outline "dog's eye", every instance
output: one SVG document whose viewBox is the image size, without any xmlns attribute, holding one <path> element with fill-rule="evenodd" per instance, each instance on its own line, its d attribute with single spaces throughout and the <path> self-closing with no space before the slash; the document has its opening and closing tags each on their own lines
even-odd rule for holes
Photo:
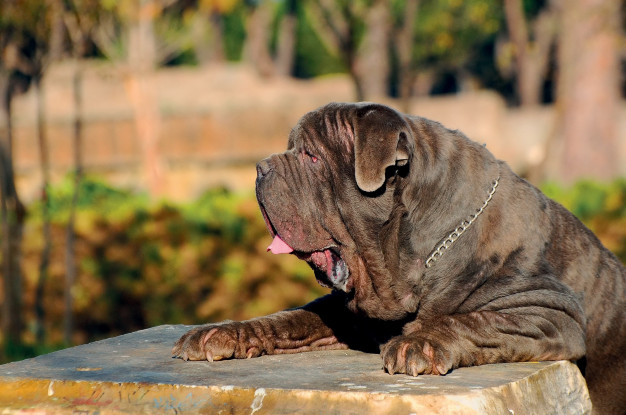
<svg viewBox="0 0 626 415">
<path fill-rule="evenodd" d="M 308 157 L 313 163 L 317 163 L 319 159 L 314 155 L 310 153 L 307 151 L 304 152 L 304 153 L 306 157 Z"/>
</svg>

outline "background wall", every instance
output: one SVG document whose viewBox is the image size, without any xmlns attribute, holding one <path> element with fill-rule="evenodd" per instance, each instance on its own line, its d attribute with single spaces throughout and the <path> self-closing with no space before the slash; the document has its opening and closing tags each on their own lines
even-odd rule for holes
<svg viewBox="0 0 626 415">
<path fill-rule="evenodd" d="M 163 197 L 181 201 L 191 200 L 212 186 L 225 186 L 232 189 L 253 188 L 256 162 L 272 153 L 284 151 L 290 130 L 304 113 L 332 101 L 353 101 L 352 83 L 344 74 L 305 80 L 286 78 L 266 79 L 258 76 L 250 67 L 234 65 L 193 68 L 163 68 L 155 74 L 156 99 L 162 114 L 159 150 L 163 157 L 165 183 Z M 485 144 L 497 157 L 506 161 L 522 176 L 543 160 L 547 138 L 552 131 L 555 114 L 552 104 L 529 108 L 509 107 L 498 93 L 483 90 L 442 96 L 415 98 L 410 101 L 410 113 L 439 121 L 448 128 L 461 130 L 471 139 Z M 137 138 L 132 109 L 122 75 L 111 65 L 94 62 L 89 66 L 84 79 L 85 118 L 83 151 L 86 172 L 105 178 L 112 183 L 135 190 L 147 190 L 143 179 L 141 144 Z M 73 160 L 71 112 L 71 79 L 68 65 L 59 65 L 51 69 L 44 82 L 47 113 L 46 131 L 49 142 L 52 177 L 57 180 L 71 170 Z M 36 101 L 33 91 L 15 98 L 15 163 L 19 193 L 27 201 L 34 200 L 40 193 L 41 175 L 34 116 Z M 626 105 L 622 103 L 619 132 L 619 159 L 626 160 Z M 400 101 L 385 97 L 382 102 L 400 109 Z M 621 165 L 621 174 L 626 176 L 626 161 Z"/>
</svg>

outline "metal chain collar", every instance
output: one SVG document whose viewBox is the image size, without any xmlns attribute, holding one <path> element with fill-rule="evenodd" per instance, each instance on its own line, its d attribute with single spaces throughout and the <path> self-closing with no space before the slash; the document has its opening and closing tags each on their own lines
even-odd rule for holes
<svg viewBox="0 0 626 415">
<path fill-rule="evenodd" d="M 462 221 L 460 225 L 444 240 L 436 247 L 427 259 L 425 263 L 426 268 L 430 268 L 459 237 L 471 226 L 478 216 L 482 214 L 484 210 L 492 199 L 500 180 L 500 175 L 492 182 L 492 187 L 487 198 L 479 209 L 473 214 L 466 219 Z"/>
</svg>

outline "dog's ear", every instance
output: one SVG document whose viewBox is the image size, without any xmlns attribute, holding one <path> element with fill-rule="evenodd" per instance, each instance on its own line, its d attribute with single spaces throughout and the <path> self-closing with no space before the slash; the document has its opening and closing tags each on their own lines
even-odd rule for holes
<svg viewBox="0 0 626 415">
<path fill-rule="evenodd" d="M 366 104 L 358 107 L 355 113 L 354 127 L 355 133 L 355 176 L 358 187 L 364 192 L 374 192 L 384 185 L 386 177 L 386 169 L 391 166 L 405 166 L 409 160 L 409 139 L 411 135 L 408 125 L 401 115 L 391 108 L 377 104 Z"/>
</svg>

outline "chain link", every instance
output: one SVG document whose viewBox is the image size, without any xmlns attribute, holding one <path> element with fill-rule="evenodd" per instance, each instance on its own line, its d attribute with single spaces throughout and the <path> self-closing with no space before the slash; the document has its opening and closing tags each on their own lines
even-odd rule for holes
<svg viewBox="0 0 626 415">
<path fill-rule="evenodd" d="M 427 259 L 425 263 L 426 268 L 430 268 L 444 253 L 474 222 L 482 213 L 492 199 L 500 180 L 500 175 L 492 182 L 492 187 L 487 198 L 479 209 L 473 214 L 466 219 L 462 221 L 460 225 L 444 240 L 438 245 Z"/>
</svg>

